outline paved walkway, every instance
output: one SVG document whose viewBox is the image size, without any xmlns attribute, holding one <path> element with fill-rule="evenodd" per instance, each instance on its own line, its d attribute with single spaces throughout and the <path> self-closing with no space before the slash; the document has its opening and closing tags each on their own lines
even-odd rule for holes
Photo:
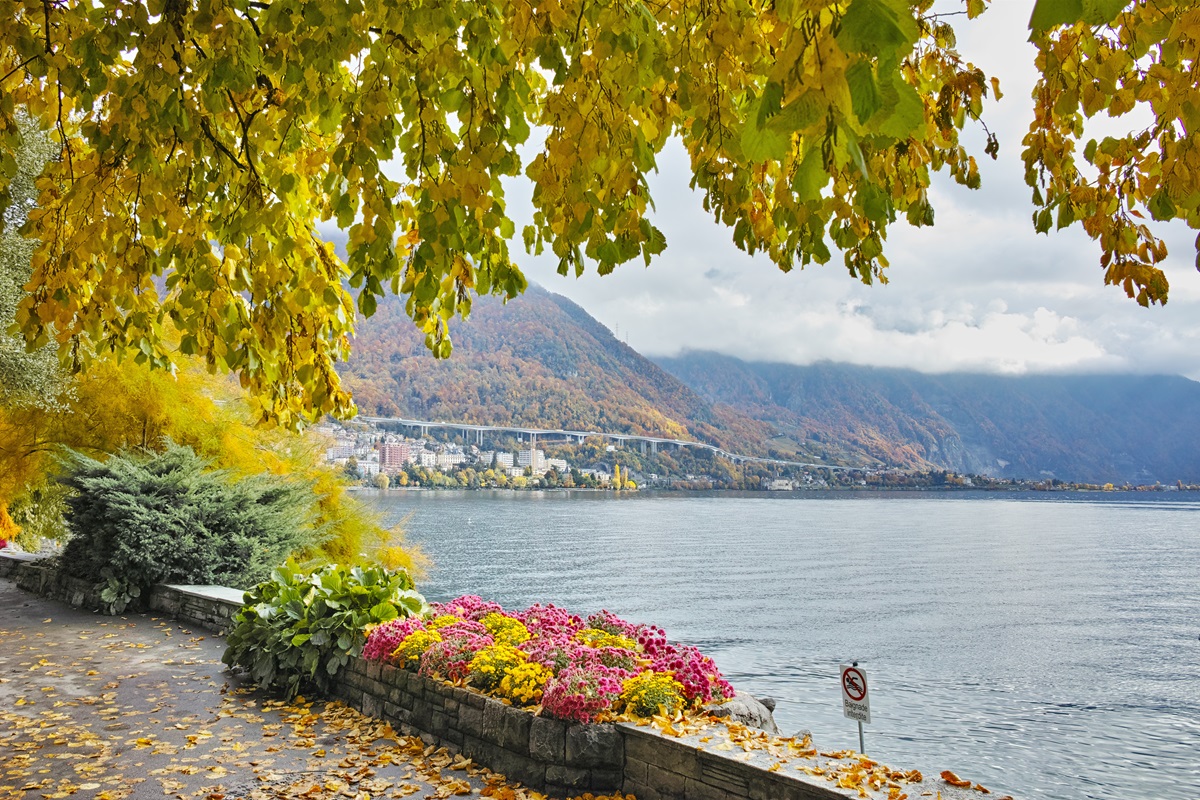
<svg viewBox="0 0 1200 800">
<path fill-rule="evenodd" d="M 281 702 L 239 684 L 222 666 L 223 640 L 152 615 L 106 616 L 85 612 L 23 592 L 7 579 L 0 579 L 0 800 L 50 798 L 223 800 L 425 798 L 478 795 L 506 800 L 533 800 L 541 794 L 506 784 L 501 777 L 396 733 L 387 725 L 337 703 Z"/>
</svg>

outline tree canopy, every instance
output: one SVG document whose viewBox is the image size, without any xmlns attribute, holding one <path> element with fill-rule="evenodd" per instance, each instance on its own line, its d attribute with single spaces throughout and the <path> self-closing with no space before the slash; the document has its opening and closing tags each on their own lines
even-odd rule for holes
<svg viewBox="0 0 1200 800">
<path fill-rule="evenodd" d="M 931 225 L 930 175 L 942 170 L 967 187 L 979 186 L 978 164 L 959 136 L 1000 87 L 957 53 L 953 17 L 984 14 L 987 0 L 966 0 L 963 11 L 936 12 L 932 0 L 417 0 L 395 4 L 350 0 L 0 0 L 0 207 L 10 203 L 21 112 L 54 131 L 58 153 L 45 172 L 24 232 L 38 243 L 18 321 L 31 345 L 55 340 L 77 367 L 112 351 L 164 368 L 181 354 L 198 354 L 214 369 L 235 371 L 259 399 L 262 416 L 286 423 L 354 408 L 333 367 L 346 356 L 356 311 L 369 316 L 384 292 L 400 293 L 435 356 L 450 353 L 449 321 L 470 310 L 473 293 L 515 296 L 527 286 L 508 245 L 517 232 L 506 208 L 502 179 L 523 174 L 533 183 L 534 220 L 521 232 L 526 249 L 554 252 L 563 274 L 653 258 L 667 243 L 647 216 L 652 204 L 646 178 L 667 140 L 678 136 L 690 154 L 693 186 L 742 250 L 765 253 L 783 269 L 829 261 L 838 248 L 851 275 L 867 283 L 885 279 L 884 240 L 892 222 Z M 1037 0 L 1030 25 L 1041 75 L 1024 153 L 1039 232 L 1078 223 L 1099 243 L 1106 278 L 1143 304 L 1166 302 L 1165 247 L 1144 219 L 1183 219 L 1200 228 L 1200 154 L 1192 132 L 1200 118 L 1200 94 L 1195 81 L 1200 11 L 1185 1 Z M 1121 136 L 1083 142 L 1085 119 L 1101 113 L 1121 118 L 1140 108 L 1150 124 Z M 349 235 L 344 263 L 315 226 L 331 219 Z M 994 157 L 998 143 L 989 133 L 983 152 Z"/>
</svg>

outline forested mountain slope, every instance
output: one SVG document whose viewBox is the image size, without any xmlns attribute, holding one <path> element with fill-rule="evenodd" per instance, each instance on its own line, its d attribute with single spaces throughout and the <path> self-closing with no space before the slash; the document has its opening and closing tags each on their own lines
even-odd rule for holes
<svg viewBox="0 0 1200 800">
<path fill-rule="evenodd" d="M 489 297 L 477 299 L 469 321 L 456 321 L 452 329 L 454 349 L 451 359 L 435 360 L 395 297 L 382 304 L 371 318 L 360 322 L 352 357 L 342 373 L 363 414 L 549 428 L 585 429 L 702 440 L 741 452 L 764 452 L 772 427 L 720 404 L 711 403 L 616 338 L 605 327 L 568 299 L 532 285 L 524 295 L 506 304 Z"/>
<path fill-rule="evenodd" d="M 1065 480 L 1097 482 L 1200 480 L 1200 384 L 1179 376 L 1101 375 L 1053 375 L 1007 376 L 953 373 L 941 375 L 828 363 L 805 366 L 747 362 L 713 353 L 693 352 L 655 361 L 711 401 L 729 404 L 755 418 L 772 424 L 796 440 L 844 454 L 860 453 L 890 464 L 917 466 L 930 464 L 953 471 L 1027 478 L 1055 477 Z"/>
</svg>

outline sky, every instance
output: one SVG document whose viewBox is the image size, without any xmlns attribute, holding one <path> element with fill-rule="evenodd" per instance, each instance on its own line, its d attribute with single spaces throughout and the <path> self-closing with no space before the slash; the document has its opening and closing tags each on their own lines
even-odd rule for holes
<svg viewBox="0 0 1200 800">
<path fill-rule="evenodd" d="M 1000 157 L 995 163 L 983 155 L 982 129 L 969 129 L 966 140 L 979 161 L 984 186 L 973 192 L 944 179 L 934 185 L 935 227 L 914 229 L 902 221 L 890 227 L 887 248 L 889 284 L 866 287 L 848 275 L 836 250 L 830 262 L 783 274 L 767 258 L 747 256 L 732 244 L 731 230 L 711 220 L 690 188 L 686 153 L 678 143 L 668 146 L 650 183 L 657 210 L 653 219 L 666 235 L 669 247 L 646 269 L 639 260 L 603 277 L 590 273 L 579 279 L 556 275 L 554 259 L 527 256 L 518 242 L 513 253 L 531 281 L 574 300 L 644 355 L 673 355 L 688 349 L 711 350 L 749 360 L 807 364 L 823 360 L 941 372 L 960 371 L 1016 374 L 1040 372 L 1130 372 L 1180 374 L 1200 380 L 1200 276 L 1195 269 L 1194 235 L 1182 222 L 1158 228 L 1171 253 L 1164 267 L 1172 288 L 1166 307 L 1140 308 L 1117 287 L 1104 286 L 1099 247 L 1077 227 L 1046 236 L 1032 231 L 1030 190 L 1024 183 L 1019 144 L 1032 118 L 1033 49 L 1027 42 L 1032 0 L 994 0 L 989 11 L 977 20 L 956 22 L 960 54 L 1002 81 L 1003 99 L 986 102 L 984 120 L 1000 138 Z M 518 232 L 529 215 L 529 188 L 515 182 L 506 189 Z"/>
</svg>

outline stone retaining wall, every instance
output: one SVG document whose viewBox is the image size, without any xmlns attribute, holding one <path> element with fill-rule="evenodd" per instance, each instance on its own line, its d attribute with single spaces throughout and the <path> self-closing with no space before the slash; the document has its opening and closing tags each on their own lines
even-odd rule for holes
<svg viewBox="0 0 1200 800">
<path fill-rule="evenodd" d="M 343 668 L 336 696 L 368 715 L 387 720 L 402 733 L 419 736 L 428 744 L 442 745 L 523 784 L 557 797 L 576 796 L 585 792 L 609 793 L 621 790 L 624 780 L 624 739 L 618 727 L 610 724 L 574 724 L 535 715 L 473 691 L 448 685 L 389 665 L 354 658 Z"/>
<path fill-rule="evenodd" d="M 827 800 L 858 796 L 855 792 L 842 792 L 800 776 L 770 771 L 762 765 L 746 762 L 729 755 L 666 736 L 655 729 L 624 724 L 619 727 L 624 738 L 625 752 L 623 791 L 636 795 L 638 800 L 807 800 Z"/>
<path fill-rule="evenodd" d="M 100 596 L 100 586 L 89 581 L 60 574 L 36 556 L 22 553 L 0 553 L 0 577 L 10 577 L 22 590 L 64 602 L 75 607 L 99 610 L 103 605 Z"/>
<path fill-rule="evenodd" d="M 785 775 L 757 764 L 706 747 L 698 742 L 667 737 L 655 729 L 625 724 L 574 724 L 536 715 L 467 689 L 456 687 L 387 665 L 352 657 L 343 669 L 335 696 L 365 714 L 391 722 L 397 730 L 472 758 L 475 762 L 554 797 L 574 797 L 586 792 L 635 794 L 638 800 L 845 800 L 858 794 L 802 775 Z M 240 605 L 240 592 L 226 587 L 156 586 L 149 597 L 149 607 L 188 624 L 222 633 Z M 60 576 L 28 555 L 0 553 L 0 576 L 14 579 L 20 587 L 81 607 L 100 608 L 98 589 L 87 581 Z"/>
<path fill-rule="evenodd" d="M 228 631 L 233 617 L 242 605 L 242 591 L 220 586 L 186 586 L 158 585 L 153 588 L 149 601 L 150 608 L 168 615 L 175 619 L 203 629 L 222 634 Z"/>
</svg>

